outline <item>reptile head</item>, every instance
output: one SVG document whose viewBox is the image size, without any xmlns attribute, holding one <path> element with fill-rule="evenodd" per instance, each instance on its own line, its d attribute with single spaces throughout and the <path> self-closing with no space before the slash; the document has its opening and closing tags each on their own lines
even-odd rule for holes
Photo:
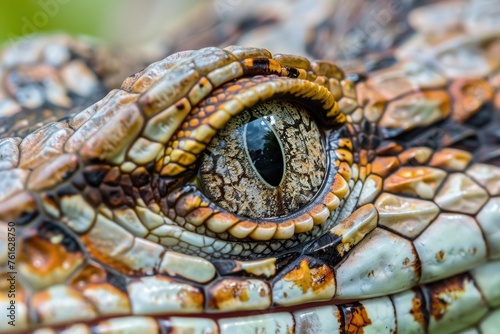
<svg viewBox="0 0 500 334">
<path fill-rule="evenodd" d="M 400 64 L 354 84 L 335 64 L 321 61 L 312 62 L 302 57 L 271 53 L 267 50 L 232 46 L 224 49 L 211 48 L 177 53 L 126 79 L 121 87 L 86 109 L 45 125 L 22 138 L 14 136 L 1 140 L 2 158 L 9 163 L 0 182 L 5 190 L 0 196 L 0 220 L 17 224 L 20 293 L 29 299 L 30 316 L 25 313 L 26 323 L 48 325 L 120 315 L 170 315 L 266 310 L 328 300 L 357 300 L 406 290 L 418 284 L 465 271 L 486 258 L 486 244 L 478 226 L 468 214 L 476 214 L 488 199 L 488 192 L 475 183 L 488 182 L 479 175 L 481 167 L 497 173 L 491 165 L 468 168 L 473 156 L 465 150 L 440 148 L 463 143 L 465 138 L 418 136 L 409 130 L 424 129 L 451 117 L 451 107 L 448 79 L 424 66 Z M 446 263 L 436 269 L 429 265 L 435 254 L 453 255 L 446 247 L 428 248 L 455 225 L 451 216 L 439 212 L 459 207 L 461 228 L 472 236 L 460 263 Z M 490 86 L 480 79 L 468 83 L 485 91 L 480 101 L 465 114 L 472 116 L 493 97 Z M 269 321 L 281 328 L 293 328 L 292 316 L 284 311 Z M 427 327 L 421 309 L 409 299 L 416 324 Z M 475 192 L 474 200 L 450 197 L 457 182 L 464 193 Z M 215 324 L 204 316 L 190 319 L 201 327 Z M 343 317 L 366 310 L 359 304 L 345 309 Z M 449 88 L 454 96 L 465 96 L 469 90 L 453 89 Z M 69 309 L 58 307 L 62 299 Z M 432 138 L 436 151 L 428 147 Z M 458 172 L 447 179 L 448 171 Z"/>
<path fill-rule="evenodd" d="M 344 253 L 362 238 L 351 236 L 348 242 L 341 242 L 346 226 L 337 225 L 353 211 L 367 173 L 367 166 L 375 140 L 368 135 L 360 141 L 356 134 L 369 125 L 355 125 L 347 114 L 358 108 L 354 86 L 335 65 L 327 62 L 313 62 L 299 56 L 275 55 L 264 49 L 237 47 L 222 49 L 211 48 L 174 54 L 126 79 L 119 90 L 113 90 L 100 101 L 80 112 L 74 112 L 55 122 L 40 110 L 27 131 L 22 126 L 22 113 L 17 113 L 2 142 L 4 184 L 0 207 L 0 216 L 4 222 L 14 221 L 21 232 L 19 245 L 20 271 L 28 294 L 33 294 L 33 305 L 39 305 L 43 296 L 58 291 L 69 296 L 71 290 L 99 286 L 118 301 L 104 313 L 122 313 L 125 308 L 134 313 L 224 311 L 268 309 L 271 305 L 272 288 L 268 280 L 286 281 L 298 270 L 314 271 L 314 281 L 299 294 L 275 290 L 274 305 L 288 305 L 334 297 L 335 283 L 332 269 L 314 256 L 321 244 L 323 256 L 332 255 L 339 261 Z M 178 292 L 157 304 L 148 301 L 158 289 Z M 372 204 L 360 213 L 366 223 L 374 226 L 376 214 Z M 58 322 L 39 307 L 34 306 L 42 323 Z M 77 53 L 70 44 L 66 53 Z M 148 285 L 154 290 L 140 291 Z M 30 73 L 41 69 L 33 66 Z M 241 294 L 250 294 L 246 301 Z"/>
</svg>

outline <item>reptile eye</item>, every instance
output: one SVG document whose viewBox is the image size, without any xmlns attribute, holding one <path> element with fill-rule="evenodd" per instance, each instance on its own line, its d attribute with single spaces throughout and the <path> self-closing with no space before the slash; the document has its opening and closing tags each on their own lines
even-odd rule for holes
<svg viewBox="0 0 500 334">
<path fill-rule="evenodd" d="M 187 253 L 194 253 L 213 258 L 238 256 L 243 257 L 268 254 L 279 249 L 288 249 L 313 238 L 330 228 L 340 214 L 350 190 L 351 175 L 357 177 L 357 169 L 350 170 L 353 160 L 352 145 L 346 126 L 346 118 L 328 87 L 341 87 L 338 79 L 321 76 L 323 72 L 331 76 L 344 77 L 335 66 L 325 63 L 315 65 L 319 74 L 304 69 L 284 66 L 270 58 L 247 58 L 215 70 L 210 79 L 220 84 L 215 90 L 205 77 L 200 79 L 187 96 L 197 102 L 191 110 L 185 97 L 172 106 L 147 129 L 149 134 L 169 132 L 176 126 L 177 130 L 167 141 L 163 154 L 156 156 L 156 167 L 162 184 L 157 190 L 163 201 L 164 213 L 180 227 L 152 232 L 162 244 L 175 245 Z M 156 96 L 165 98 L 163 87 L 157 95 L 151 93 L 146 99 L 150 105 Z M 182 246 L 174 237 L 182 233 Z"/>
<path fill-rule="evenodd" d="M 319 189 L 324 179 L 326 166 L 326 156 L 320 132 L 309 111 L 302 105 L 284 100 L 273 100 L 256 105 L 235 117 L 214 137 L 202 159 L 200 170 L 200 177 L 205 194 L 213 201 L 223 208 L 238 215 L 257 219 L 262 218 L 279 217 L 291 214 L 310 202 Z"/>
</svg>

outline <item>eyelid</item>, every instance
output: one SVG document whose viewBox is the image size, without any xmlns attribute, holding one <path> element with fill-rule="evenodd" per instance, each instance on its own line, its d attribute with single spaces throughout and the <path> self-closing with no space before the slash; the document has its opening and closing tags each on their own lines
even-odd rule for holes
<svg viewBox="0 0 500 334">
<path fill-rule="evenodd" d="M 340 159 L 335 152 L 349 146 L 348 140 L 336 134 L 330 139 L 331 143 L 326 144 L 329 166 L 323 187 L 312 201 L 295 213 L 280 218 L 256 219 L 238 216 L 223 209 L 208 199 L 200 189 L 191 185 L 186 185 L 172 192 L 167 201 L 167 207 L 175 207 L 182 202 L 183 213 L 179 222 L 182 226 L 188 224 L 214 234 L 221 238 L 252 239 L 257 241 L 290 239 L 298 234 L 307 233 L 312 237 L 326 229 L 328 224 L 322 224 L 336 215 L 343 200 L 349 193 L 349 180 L 345 180 L 341 174 L 336 173 Z M 260 102 L 285 95 L 293 97 L 303 104 L 319 101 L 316 108 L 305 108 L 315 113 L 322 113 L 326 117 L 333 115 L 332 119 L 342 125 L 345 121 L 345 116 L 339 111 L 335 101 L 329 91 L 324 87 L 308 81 L 274 76 L 260 76 L 251 78 L 244 78 L 226 85 L 199 104 L 188 117 L 169 143 L 165 152 L 171 154 L 178 150 L 193 150 L 189 145 L 195 146 L 197 154 L 203 152 L 219 128 L 223 128 L 230 118 L 224 119 L 226 123 L 209 125 L 212 116 L 217 114 L 227 102 L 237 101 L 238 112 L 233 112 L 234 116 Z M 211 134 L 202 140 L 194 137 L 193 133 L 203 125 L 209 128 Z M 169 210 L 169 217 L 175 221 L 179 213 L 175 210 Z M 251 97 L 246 105 L 241 102 L 242 96 Z M 192 162 L 198 158 L 194 153 Z M 180 166 L 186 170 L 190 166 Z M 167 160 L 173 166 L 173 160 Z M 245 95 L 237 95 L 242 91 Z M 167 176 L 174 178 L 175 174 Z"/>
<path fill-rule="evenodd" d="M 337 103 L 327 88 L 306 80 L 279 77 L 274 76 L 260 76 L 248 78 L 243 78 L 235 82 L 226 85 L 217 90 L 192 110 L 179 129 L 166 146 L 164 153 L 159 160 L 157 167 L 160 175 L 173 177 L 185 171 L 196 162 L 197 157 L 206 147 L 219 130 L 223 128 L 231 118 L 260 102 L 264 102 L 277 96 L 286 96 L 291 99 L 295 99 L 313 107 L 308 107 L 321 119 L 326 119 L 328 123 L 339 124 L 345 123 L 345 116 L 340 111 Z"/>
<path fill-rule="evenodd" d="M 141 136 L 165 145 L 156 156 L 155 169 L 171 190 L 165 201 L 166 215 L 182 227 L 186 225 L 187 229 L 223 240 L 249 238 L 256 241 L 289 239 L 300 233 L 307 233 L 307 236 L 297 237 L 286 244 L 291 245 L 322 232 L 329 224 L 322 224 L 327 216 L 333 221 L 342 207 L 343 200 L 350 191 L 350 181 L 343 178 L 337 171 L 341 159 L 336 155 L 336 150 L 343 148 L 348 140 L 335 131 L 326 147 L 329 161 L 329 171 L 322 189 L 311 202 L 293 214 L 275 219 L 264 219 L 256 220 L 237 216 L 222 209 L 212 202 L 195 185 L 183 183 L 182 179 L 190 178 L 195 171 L 197 159 L 220 129 L 234 116 L 256 104 L 274 99 L 287 99 L 300 104 L 315 115 L 317 120 L 328 128 L 346 123 L 348 117 L 341 110 L 347 99 L 353 104 L 357 104 L 355 96 L 344 90 L 345 75 L 332 63 L 302 61 L 300 57 L 284 55 L 275 55 L 275 60 L 261 57 L 272 57 L 268 50 L 240 48 L 227 48 L 233 55 L 223 62 L 209 56 L 200 61 L 189 59 L 171 69 L 176 74 L 173 82 L 165 78 L 157 79 L 155 84 L 147 86 L 147 81 L 156 75 L 154 69 L 144 75 L 144 89 L 137 103 L 148 120 Z M 183 202 L 179 208 L 185 213 L 177 212 L 177 204 Z M 202 71 L 198 68 L 202 65 L 208 68 Z M 134 78 L 138 83 L 142 78 Z M 179 84 L 183 89 L 176 89 Z"/>
<path fill-rule="evenodd" d="M 328 229 L 328 224 L 324 224 L 330 217 L 332 222 L 340 212 L 341 204 L 350 192 L 348 181 L 340 174 L 336 172 L 336 166 L 339 160 L 335 160 L 335 151 L 329 151 L 330 157 L 330 164 L 323 187 L 312 201 L 295 213 L 280 218 L 256 219 L 238 216 L 221 208 L 207 198 L 202 191 L 193 186 L 187 185 L 172 192 L 166 200 L 167 206 L 173 209 L 168 212 L 169 218 L 175 221 L 178 214 L 183 217 L 178 223 L 182 225 L 189 224 L 197 227 L 201 227 L 225 239 L 229 236 L 238 239 L 251 239 L 258 241 L 290 239 L 297 234 L 308 233 L 310 238 Z M 177 212 L 176 207 L 182 208 L 182 212 Z"/>
</svg>

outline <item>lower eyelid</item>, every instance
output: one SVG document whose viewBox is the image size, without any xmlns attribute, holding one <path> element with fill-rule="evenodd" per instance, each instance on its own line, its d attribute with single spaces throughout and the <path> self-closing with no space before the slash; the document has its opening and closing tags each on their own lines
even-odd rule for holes
<svg viewBox="0 0 500 334">
<path fill-rule="evenodd" d="M 323 224 L 328 217 L 333 217 L 340 208 L 343 201 L 349 193 L 348 183 L 341 175 L 336 173 L 336 169 L 331 168 L 324 186 L 314 200 L 296 213 L 279 219 L 256 220 L 238 216 L 228 212 L 209 200 L 200 190 L 190 186 L 186 186 L 171 194 L 167 202 L 171 208 L 168 212 L 169 218 L 181 224 L 189 224 L 199 226 L 199 232 L 210 231 L 209 235 L 218 236 L 224 236 L 235 239 L 248 238 L 255 240 L 289 238 L 301 233 L 307 233 L 312 230 L 314 226 Z M 269 233 L 270 225 L 267 223 L 276 224 L 276 228 L 271 236 Z M 294 227 L 293 234 L 289 232 L 291 223 Z M 177 212 L 176 207 L 182 208 L 182 211 Z M 259 229 L 259 225 L 262 225 L 260 231 L 254 232 Z"/>
</svg>

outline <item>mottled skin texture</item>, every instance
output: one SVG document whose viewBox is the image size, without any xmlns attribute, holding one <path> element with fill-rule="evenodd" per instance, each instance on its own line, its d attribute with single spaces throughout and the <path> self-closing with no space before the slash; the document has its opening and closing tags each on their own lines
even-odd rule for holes
<svg viewBox="0 0 500 334">
<path fill-rule="evenodd" d="M 498 149 L 498 39 L 481 37 L 459 30 L 465 36 L 442 38 L 454 47 L 423 61 L 410 62 L 405 56 L 414 45 L 399 49 L 401 59 L 380 60 L 377 71 L 346 74 L 333 63 L 271 53 L 264 49 L 239 47 L 211 48 L 174 54 L 125 79 L 120 88 L 84 110 L 81 104 L 106 91 L 104 79 L 117 72 L 117 64 L 93 66 L 93 56 L 101 51 L 95 46 L 83 50 L 76 41 L 56 36 L 29 42 L 43 50 L 59 44 L 58 57 L 52 58 L 42 51 L 31 59 L 16 59 L 19 50 L 4 58 L 0 152 L 0 234 L 8 236 L 8 222 L 16 222 L 16 259 L 19 330 L 71 324 L 103 331 L 114 324 L 102 318 L 137 315 L 145 317 L 125 318 L 124 323 L 138 331 L 174 330 L 188 326 L 231 332 L 227 317 L 276 312 L 276 332 L 321 331 L 321 311 L 306 303 L 332 300 L 341 306 L 327 309 L 339 323 L 338 333 L 405 331 L 406 316 L 423 331 L 458 331 L 490 318 L 498 322 L 498 280 L 485 284 L 500 259 L 498 232 L 500 177 Z M 308 202 L 278 217 L 244 216 L 212 200 L 218 196 L 204 193 L 197 172 L 212 169 L 203 158 L 207 148 L 229 121 L 248 109 L 268 101 L 287 101 L 311 114 L 319 128 L 323 150 L 315 150 L 326 163 L 321 186 Z M 466 65 L 446 63 L 454 52 L 476 54 L 463 60 Z M 8 276 L 8 253 L 4 246 L 0 251 L 1 275 Z M 60 83 L 59 95 L 49 95 L 53 88 L 42 73 L 53 73 L 52 83 Z M 442 45 L 432 39 L 414 42 L 425 49 Z M 3 282 L 1 300 L 3 308 L 9 286 Z M 306 177 L 303 185 L 297 182 L 295 191 L 312 186 Z M 217 313 L 218 323 L 205 319 L 207 313 Z M 88 87 L 81 92 L 73 83 L 86 81 Z M 187 313 L 188 319 L 171 317 Z M 289 312 L 288 306 L 295 306 L 293 317 Z M 265 330 L 275 331 L 269 322 Z"/>
</svg>

